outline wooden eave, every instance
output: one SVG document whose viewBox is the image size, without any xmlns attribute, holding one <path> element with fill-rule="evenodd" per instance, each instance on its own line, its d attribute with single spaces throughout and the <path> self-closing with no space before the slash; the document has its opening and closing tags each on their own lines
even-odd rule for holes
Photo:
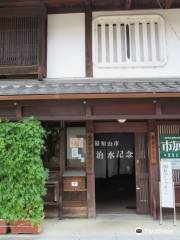
<svg viewBox="0 0 180 240">
<path fill-rule="evenodd" d="M 41 4 L 43 4 L 47 7 L 48 13 L 59 13 L 84 12 L 88 6 L 94 11 L 119 10 L 124 10 L 145 9 L 157 9 L 161 7 L 165 9 L 174 8 L 180 8 L 180 0 L 158 0 L 160 1 L 160 5 L 159 6 L 158 1 L 154 0 L 1 0 L 0 3 L 0 8 L 7 7 L 22 7 L 37 6 Z"/>
<path fill-rule="evenodd" d="M 176 93 L 123 93 L 103 94 L 52 94 L 32 95 L 22 95 L 0 96 L 0 101 L 14 101 L 29 100 L 27 101 L 36 100 L 86 100 L 105 99 L 157 99 L 171 98 L 175 99 L 176 98 L 180 98 L 180 92 Z"/>
<path fill-rule="evenodd" d="M 180 98 L 180 79 L 176 78 L 168 79 L 165 78 L 161 79 L 114 79 L 116 78 L 108 79 L 90 78 L 50 79 L 47 78 L 42 81 L 39 81 L 34 79 L 30 80 L 14 79 L 9 80 L 5 79 L 0 81 L 0 100 L 36 100 L 71 99 L 113 99 L 117 98 L 122 99 L 134 98 L 138 99 L 147 98 Z"/>
</svg>

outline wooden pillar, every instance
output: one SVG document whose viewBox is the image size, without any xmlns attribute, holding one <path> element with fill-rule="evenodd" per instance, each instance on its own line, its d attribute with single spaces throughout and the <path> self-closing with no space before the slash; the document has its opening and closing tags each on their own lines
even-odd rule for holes
<svg viewBox="0 0 180 240">
<path fill-rule="evenodd" d="M 60 177 L 59 181 L 60 187 L 59 192 L 60 196 L 59 211 L 59 218 L 62 219 L 63 201 L 63 175 L 65 168 L 65 151 L 66 147 L 65 149 L 66 144 L 65 137 L 65 130 L 63 127 L 60 131 L 60 174 L 59 179 Z"/>
<path fill-rule="evenodd" d="M 94 163 L 94 140 L 93 125 L 93 121 L 87 121 L 86 124 L 86 153 L 87 159 L 86 157 L 87 164 L 86 168 L 87 176 L 87 198 L 88 214 L 88 218 L 93 218 L 96 216 L 95 197 L 95 182 Z"/>
<path fill-rule="evenodd" d="M 22 118 L 22 107 L 20 103 L 15 102 L 14 105 L 15 106 L 16 118 L 17 120 L 21 120 Z"/>
<path fill-rule="evenodd" d="M 150 200 L 149 199 L 149 173 L 147 148 L 146 133 L 135 133 L 135 162 L 136 182 L 136 209 L 137 213 L 141 214 L 145 214 L 149 213 L 150 209 L 149 205 Z"/>
<path fill-rule="evenodd" d="M 154 121 L 149 121 L 149 130 L 148 134 L 149 150 L 149 160 L 150 178 L 150 206 L 151 214 L 155 220 L 156 218 L 157 220 L 157 213 L 159 206 L 159 175 L 158 156 L 158 150 L 157 131 L 156 122 Z"/>
<path fill-rule="evenodd" d="M 93 77 L 93 72 L 92 55 L 92 11 L 91 6 L 88 2 L 85 6 L 85 49 L 86 67 L 86 77 Z"/>
</svg>

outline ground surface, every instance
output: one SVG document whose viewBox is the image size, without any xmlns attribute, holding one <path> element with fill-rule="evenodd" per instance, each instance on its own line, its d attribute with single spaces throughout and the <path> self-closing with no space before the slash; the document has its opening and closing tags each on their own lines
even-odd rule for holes
<svg viewBox="0 0 180 240">
<path fill-rule="evenodd" d="M 163 225 L 159 225 L 159 221 L 153 221 L 150 216 L 145 216 L 133 214 L 116 214 L 106 215 L 100 214 L 102 215 L 98 215 L 96 219 L 83 219 L 47 220 L 43 220 L 43 227 L 41 235 L 37 236 L 29 235 L 12 235 L 0 236 L 0 240 L 14 240 L 18 239 L 25 240 L 131 240 L 141 239 L 154 240 L 160 240 L 158 239 L 167 240 L 180 240 L 180 216 L 177 221 L 177 226 L 173 226 L 173 222 L 172 219 L 165 219 Z M 136 228 L 142 228 L 143 234 L 136 234 Z"/>
</svg>

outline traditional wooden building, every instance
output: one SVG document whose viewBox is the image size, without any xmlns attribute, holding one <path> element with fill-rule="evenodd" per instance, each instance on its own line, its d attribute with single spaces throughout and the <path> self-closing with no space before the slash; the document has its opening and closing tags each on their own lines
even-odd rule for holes
<svg viewBox="0 0 180 240">
<path fill-rule="evenodd" d="M 159 208 L 159 184 L 160 136 L 180 136 L 180 69 L 179 64 L 180 42 L 180 0 L 126 0 L 120 1 L 110 0 L 17 0 L 0 0 L 0 117 L 15 121 L 25 117 L 34 116 L 41 120 L 47 131 L 46 145 L 47 149 L 43 157 L 45 166 L 49 168 L 50 173 L 47 183 L 48 191 L 45 201 L 46 212 L 47 216 L 72 217 L 95 217 L 97 213 L 116 213 L 129 212 L 150 214 L 156 219 Z M 173 173 L 176 189 L 176 205 L 180 205 L 180 167 L 177 153 Z M 177 141 L 176 149 L 178 153 L 180 147 Z"/>
</svg>

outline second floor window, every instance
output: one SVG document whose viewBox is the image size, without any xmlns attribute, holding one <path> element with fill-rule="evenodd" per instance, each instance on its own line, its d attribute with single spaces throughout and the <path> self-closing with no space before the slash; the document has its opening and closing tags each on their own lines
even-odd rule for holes
<svg viewBox="0 0 180 240">
<path fill-rule="evenodd" d="M 96 66 L 101 67 L 138 67 L 159 66 L 163 65 L 166 61 L 165 31 L 164 20 L 158 15 L 131 15 L 127 16 L 105 16 L 96 18 L 93 23 L 93 61 Z"/>
<path fill-rule="evenodd" d="M 46 73 L 45 69 L 46 57 L 45 59 L 46 53 L 46 38 L 46 10 L 45 6 L 41 5 L 36 7 L 18 7 L 12 8 L 0 8 L 0 76 L 10 76 L 8 75 L 17 76 L 30 76 L 37 77 L 41 80 Z"/>
<path fill-rule="evenodd" d="M 38 17 L 28 17 L 14 16 L 12 17 L 1 17 L 0 20 L 0 42 L 1 46 L 0 51 L 0 64 L 1 66 L 6 65 L 36 65 L 38 57 L 37 58 L 38 50 L 37 52 L 38 44 Z"/>
</svg>

